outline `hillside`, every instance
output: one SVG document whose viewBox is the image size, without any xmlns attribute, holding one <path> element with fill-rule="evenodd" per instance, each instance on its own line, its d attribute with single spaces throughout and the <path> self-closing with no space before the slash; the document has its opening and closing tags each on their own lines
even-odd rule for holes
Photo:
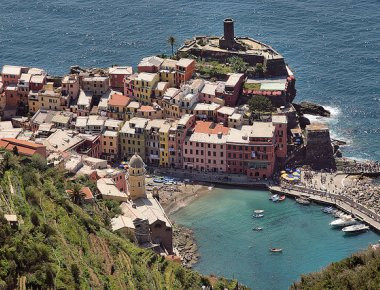
<svg viewBox="0 0 380 290">
<path fill-rule="evenodd" d="M 355 254 L 338 262 L 334 262 L 324 269 L 319 272 L 307 274 L 301 276 L 301 281 L 294 283 L 291 287 L 291 289 L 380 289 L 380 248 L 375 249 L 369 248 L 370 249 Z"/>
<path fill-rule="evenodd" d="M 9 153 L 4 153 L 0 169 L 0 289 L 11 289 L 24 285 L 29 288 L 86 289 L 144 289 L 199 289 L 203 285 L 213 285 L 216 290 L 225 287 L 232 289 L 237 288 L 237 282 L 202 276 L 198 273 L 184 268 L 179 264 L 171 262 L 149 250 L 140 249 L 126 239 L 109 231 L 109 221 L 119 210 L 117 204 L 100 200 L 93 205 L 75 205 L 66 193 L 66 189 L 84 185 L 94 188 L 93 184 L 86 179 L 70 180 L 60 171 L 54 168 L 47 168 L 39 158 L 26 159 Z M 18 227 L 11 227 L 3 216 L 10 213 L 17 214 L 19 223 Z"/>
</svg>

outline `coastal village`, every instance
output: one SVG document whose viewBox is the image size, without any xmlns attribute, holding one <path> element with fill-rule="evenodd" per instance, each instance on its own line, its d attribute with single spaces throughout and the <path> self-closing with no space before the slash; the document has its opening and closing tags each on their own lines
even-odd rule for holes
<svg viewBox="0 0 380 290">
<path fill-rule="evenodd" d="M 84 68 L 73 66 L 68 74 L 62 77 L 52 76 L 40 68 L 6 65 L 2 66 L 0 82 L 0 148 L 25 156 L 40 155 L 51 166 L 56 166 L 75 176 L 84 176 L 96 183 L 97 193 L 83 187 L 84 202 L 92 203 L 98 198 L 120 202 L 121 214 L 112 219 L 112 230 L 121 234 L 145 248 L 150 248 L 174 260 L 184 260 L 183 251 L 177 249 L 173 241 L 173 225 L 164 209 L 172 210 L 190 190 L 193 195 L 198 191 L 185 186 L 193 181 L 252 186 L 264 185 L 274 192 L 307 197 L 313 200 L 338 206 L 345 210 L 346 201 L 363 221 L 380 230 L 379 188 L 366 179 L 347 178 L 347 186 L 343 181 L 349 175 L 377 174 L 380 170 L 378 163 L 362 164 L 350 162 L 350 166 L 341 166 L 335 161 L 341 157 L 338 143 L 330 138 L 329 129 L 326 124 L 309 122 L 303 115 L 313 108 L 292 104 L 296 95 L 295 76 L 281 55 L 268 45 L 247 37 L 236 37 L 234 33 L 234 21 L 228 18 L 224 22 L 224 34 L 220 37 L 199 36 L 187 41 L 173 57 L 151 56 L 143 58 L 135 68 L 125 65 L 106 68 Z M 272 106 L 269 111 L 252 109 L 250 99 L 266 100 Z M 303 166 L 301 178 L 296 178 L 288 171 Z M 362 195 L 361 189 L 371 187 L 369 197 Z M 323 183 L 314 179 L 325 174 Z M 17 217 L 7 215 L 9 220 L 17 221 Z M 314 177 L 307 179 L 311 171 Z"/>
</svg>

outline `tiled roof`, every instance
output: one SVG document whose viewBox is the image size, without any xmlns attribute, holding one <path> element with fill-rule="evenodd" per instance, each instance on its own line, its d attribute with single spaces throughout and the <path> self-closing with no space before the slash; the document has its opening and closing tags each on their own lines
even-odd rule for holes
<svg viewBox="0 0 380 290">
<path fill-rule="evenodd" d="M 111 96 L 111 97 L 108 101 L 108 105 L 113 106 L 123 106 L 123 107 L 127 106 L 130 101 L 130 98 L 121 94 L 116 94 L 116 93 Z"/>
<path fill-rule="evenodd" d="M 229 131 L 229 128 L 222 125 L 213 123 L 214 122 L 197 121 L 195 126 L 194 128 L 194 132 L 199 133 L 214 134 L 218 134 L 220 131 L 223 135 L 227 135 Z"/>
</svg>

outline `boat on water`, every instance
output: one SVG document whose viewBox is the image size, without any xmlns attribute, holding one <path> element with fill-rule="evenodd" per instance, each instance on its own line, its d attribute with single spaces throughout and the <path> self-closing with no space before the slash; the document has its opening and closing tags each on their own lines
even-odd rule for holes
<svg viewBox="0 0 380 290">
<path fill-rule="evenodd" d="M 254 231 L 261 231 L 264 229 L 261 227 L 257 227 L 252 229 Z"/>
<path fill-rule="evenodd" d="M 339 210 L 335 210 L 332 214 L 334 217 L 339 218 L 344 216 L 345 214 L 346 216 L 345 212 Z"/>
<path fill-rule="evenodd" d="M 282 195 L 279 197 L 279 201 L 283 201 L 287 198 L 286 197 L 285 195 Z"/>
<path fill-rule="evenodd" d="M 296 198 L 295 201 L 300 204 L 305 205 L 310 205 L 311 201 L 309 199 L 302 197 L 298 197 L 300 198 Z"/>
<path fill-rule="evenodd" d="M 269 249 L 271 252 L 275 252 L 278 253 L 282 252 L 282 249 L 280 248 L 271 248 Z"/>
<path fill-rule="evenodd" d="M 255 215 L 256 214 L 260 214 L 264 213 L 264 210 L 258 209 L 256 210 L 254 210 Z"/>
<path fill-rule="evenodd" d="M 321 210 L 325 213 L 331 214 L 334 210 L 335 209 L 331 206 L 327 207 L 326 207 Z"/>
<path fill-rule="evenodd" d="M 339 218 L 334 220 L 335 221 L 330 222 L 330 226 L 335 227 L 345 227 L 349 226 L 354 225 L 357 223 L 355 219 L 351 216 L 350 215 L 346 215 Z"/>
<path fill-rule="evenodd" d="M 358 233 L 363 232 L 369 230 L 369 226 L 368 226 L 364 224 L 356 224 L 354 225 L 348 226 L 343 228 L 342 231 L 346 233 Z"/>
<path fill-rule="evenodd" d="M 279 195 L 277 194 L 273 195 L 272 195 L 270 199 L 274 202 L 280 201 L 279 200 Z"/>
<path fill-rule="evenodd" d="M 260 218 L 264 217 L 264 214 L 255 214 L 251 217 L 256 218 Z"/>
</svg>

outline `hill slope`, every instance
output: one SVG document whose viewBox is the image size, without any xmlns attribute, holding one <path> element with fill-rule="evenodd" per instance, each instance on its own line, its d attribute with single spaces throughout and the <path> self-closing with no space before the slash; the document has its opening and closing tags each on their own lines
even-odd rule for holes
<svg viewBox="0 0 380 290">
<path fill-rule="evenodd" d="M 117 205 L 98 200 L 94 205 L 79 206 L 73 203 L 64 191 L 72 184 L 61 172 L 53 168 L 48 168 L 37 158 L 28 159 L 5 153 L 0 172 L 0 288 L 14 289 L 18 285 L 24 284 L 28 287 L 67 289 L 133 289 L 198 289 L 203 285 L 212 285 L 218 288 L 224 286 L 230 289 L 237 287 L 237 282 L 205 277 L 196 272 L 184 268 L 178 264 L 170 262 L 148 250 L 140 249 L 126 239 L 109 231 L 109 220 L 117 210 Z M 11 212 L 16 213 L 20 222 L 18 228 L 12 228 L 2 216 Z M 88 180 L 82 179 L 74 182 L 94 186 Z"/>
<path fill-rule="evenodd" d="M 369 249 L 355 254 L 338 262 L 334 262 L 324 269 L 319 272 L 307 274 L 301 276 L 301 281 L 294 283 L 291 287 L 291 289 L 380 289 L 380 249 L 378 248 L 375 250 L 371 248 Z"/>
</svg>

